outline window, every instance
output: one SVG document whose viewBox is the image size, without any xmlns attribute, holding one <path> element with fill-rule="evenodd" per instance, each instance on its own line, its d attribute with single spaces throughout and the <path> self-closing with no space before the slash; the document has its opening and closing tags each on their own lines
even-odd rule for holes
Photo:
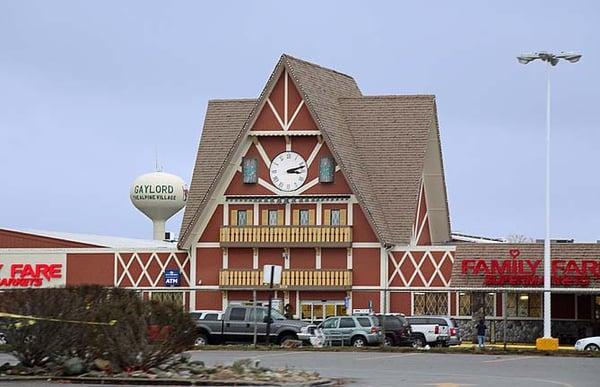
<svg viewBox="0 0 600 387">
<path fill-rule="evenodd" d="M 443 292 L 426 292 L 428 293 L 414 292 L 414 315 L 444 315 L 448 314 L 448 294 Z"/>
<path fill-rule="evenodd" d="M 339 328 L 354 328 L 356 325 L 354 319 L 350 317 L 345 317 L 340 319 Z"/>
<path fill-rule="evenodd" d="M 278 211 L 276 210 L 269 210 L 268 213 L 268 225 L 273 226 L 278 225 Z"/>
<path fill-rule="evenodd" d="M 331 318 L 333 319 L 328 319 L 323 322 L 322 327 L 322 328 L 327 329 L 335 328 L 337 327 L 337 323 L 339 319 L 335 318 Z"/>
<path fill-rule="evenodd" d="M 458 310 L 458 315 L 461 316 L 471 316 L 472 314 L 471 299 L 471 295 L 470 293 L 460 292 L 458 298 L 459 303 Z"/>
<path fill-rule="evenodd" d="M 230 313 L 229 320 L 234 321 L 244 321 L 245 319 L 246 309 L 244 308 L 232 308 Z"/>
<path fill-rule="evenodd" d="M 213 321 L 219 320 L 218 319 L 218 314 L 216 313 L 209 313 L 204 316 L 204 320 Z"/>
<path fill-rule="evenodd" d="M 331 225 L 338 226 L 341 224 L 340 221 L 340 210 L 331 210 Z"/>
<path fill-rule="evenodd" d="M 338 316 L 346 316 L 346 309 L 343 301 L 303 301 L 301 304 L 301 319 L 309 322 L 321 321 L 328 318 Z"/>
<path fill-rule="evenodd" d="M 250 184 L 257 183 L 258 179 L 257 174 L 257 168 L 258 164 L 256 158 L 244 158 L 242 163 L 243 183 Z"/>
<path fill-rule="evenodd" d="M 335 162 L 331 156 L 327 156 L 320 159 L 319 182 L 322 183 L 334 183 Z"/>
<path fill-rule="evenodd" d="M 245 226 L 248 225 L 247 212 L 248 211 L 242 210 L 238 210 L 237 213 L 237 225 L 241 226 Z"/>
<path fill-rule="evenodd" d="M 511 293 L 507 295 L 507 317 L 526 317 L 539 318 L 542 314 L 542 298 L 540 293 L 527 294 L 525 293 Z"/>
<path fill-rule="evenodd" d="M 329 208 L 323 210 L 323 216 L 322 225 L 331 225 L 335 226 L 346 225 L 347 219 L 347 209 L 327 209 Z"/>
<path fill-rule="evenodd" d="M 458 316 L 473 316 L 473 297 L 472 293 L 460 292 L 458 295 Z M 486 293 L 484 301 L 484 308 L 485 316 L 495 316 L 496 294 L 494 293 Z"/>
<path fill-rule="evenodd" d="M 371 320 L 367 317 L 358 317 L 357 320 L 361 327 L 371 327 Z"/>
<path fill-rule="evenodd" d="M 263 322 L 266 316 L 266 310 L 262 308 L 255 308 L 251 309 L 250 314 L 249 321 Z"/>
<path fill-rule="evenodd" d="M 304 226 L 306 226 L 310 224 L 309 217 L 309 210 L 307 209 L 302 209 L 300 210 L 299 211 L 299 225 Z"/>
</svg>

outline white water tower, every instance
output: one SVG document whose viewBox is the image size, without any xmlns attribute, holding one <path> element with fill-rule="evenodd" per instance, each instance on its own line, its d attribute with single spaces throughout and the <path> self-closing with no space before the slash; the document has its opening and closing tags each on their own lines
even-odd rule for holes
<svg viewBox="0 0 600 387">
<path fill-rule="evenodd" d="M 152 220 L 153 224 L 153 239 L 158 240 L 165 240 L 165 225 L 167 220 L 181 210 L 185 205 L 187 197 L 187 189 L 183 180 L 177 176 L 159 171 L 142 175 L 135 179 L 131 187 L 130 194 L 130 198 L 134 206 Z"/>
</svg>

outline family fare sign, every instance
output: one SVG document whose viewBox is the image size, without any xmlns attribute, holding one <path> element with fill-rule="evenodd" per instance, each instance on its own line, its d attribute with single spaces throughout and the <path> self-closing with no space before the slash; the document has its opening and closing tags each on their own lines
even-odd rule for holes
<svg viewBox="0 0 600 387">
<path fill-rule="evenodd" d="M 49 287 L 65 285 L 66 281 L 66 254 L 0 254 L 0 289 L 12 288 L 43 287 Z"/>
<path fill-rule="evenodd" d="M 542 274 L 538 274 L 538 269 L 543 273 L 543 259 L 527 259 L 519 258 L 521 250 L 515 249 L 509 250 L 510 259 L 463 259 L 461 265 L 461 274 L 468 275 L 483 276 L 485 285 L 498 286 L 510 285 L 533 286 L 542 286 L 544 282 Z M 551 259 L 551 281 L 553 286 L 580 287 L 588 287 L 592 279 L 600 279 L 600 260 L 586 259 L 579 260 L 567 259 Z"/>
</svg>

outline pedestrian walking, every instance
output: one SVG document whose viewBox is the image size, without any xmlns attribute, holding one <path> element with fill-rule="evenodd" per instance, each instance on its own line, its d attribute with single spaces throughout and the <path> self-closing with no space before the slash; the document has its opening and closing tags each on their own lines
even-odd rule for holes
<svg viewBox="0 0 600 387">
<path fill-rule="evenodd" d="M 476 326 L 477 335 L 478 347 L 480 348 L 484 348 L 485 344 L 485 339 L 486 331 L 487 327 L 486 327 L 484 319 L 482 317 L 482 320 L 481 318 Z"/>
</svg>

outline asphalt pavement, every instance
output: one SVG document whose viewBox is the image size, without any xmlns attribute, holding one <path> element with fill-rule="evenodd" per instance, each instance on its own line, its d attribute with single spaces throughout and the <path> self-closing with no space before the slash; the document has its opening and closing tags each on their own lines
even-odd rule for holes
<svg viewBox="0 0 600 387">
<path fill-rule="evenodd" d="M 600 375 L 597 370 L 600 365 L 600 358 L 528 356 L 494 355 L 438 354 L 424 352 L 404 353 L 355 352 L 247 351 L 209 351 L 191 351 L 192 359 L 204 361 L 208 365 L 221 364 L 229 364 L 238 359 L 249 358 L 260 361 L 261 365 L 274 368 L 291 367 L 315 371 L 326 377 L 343 379 L 349 386 L 431 386 L 448 387 L 471 386 L 518 386 L 537 387 L 541 386 L 592 387 L 600 386 Z M 0 354 L 0 363 L 10 359 L 10 355 Z M 38 387 L 53 385 L 48 383 L 26 384 Z M 25 385 L 18 383 L 0 383 L 0 386 Z"/>
</svg>

